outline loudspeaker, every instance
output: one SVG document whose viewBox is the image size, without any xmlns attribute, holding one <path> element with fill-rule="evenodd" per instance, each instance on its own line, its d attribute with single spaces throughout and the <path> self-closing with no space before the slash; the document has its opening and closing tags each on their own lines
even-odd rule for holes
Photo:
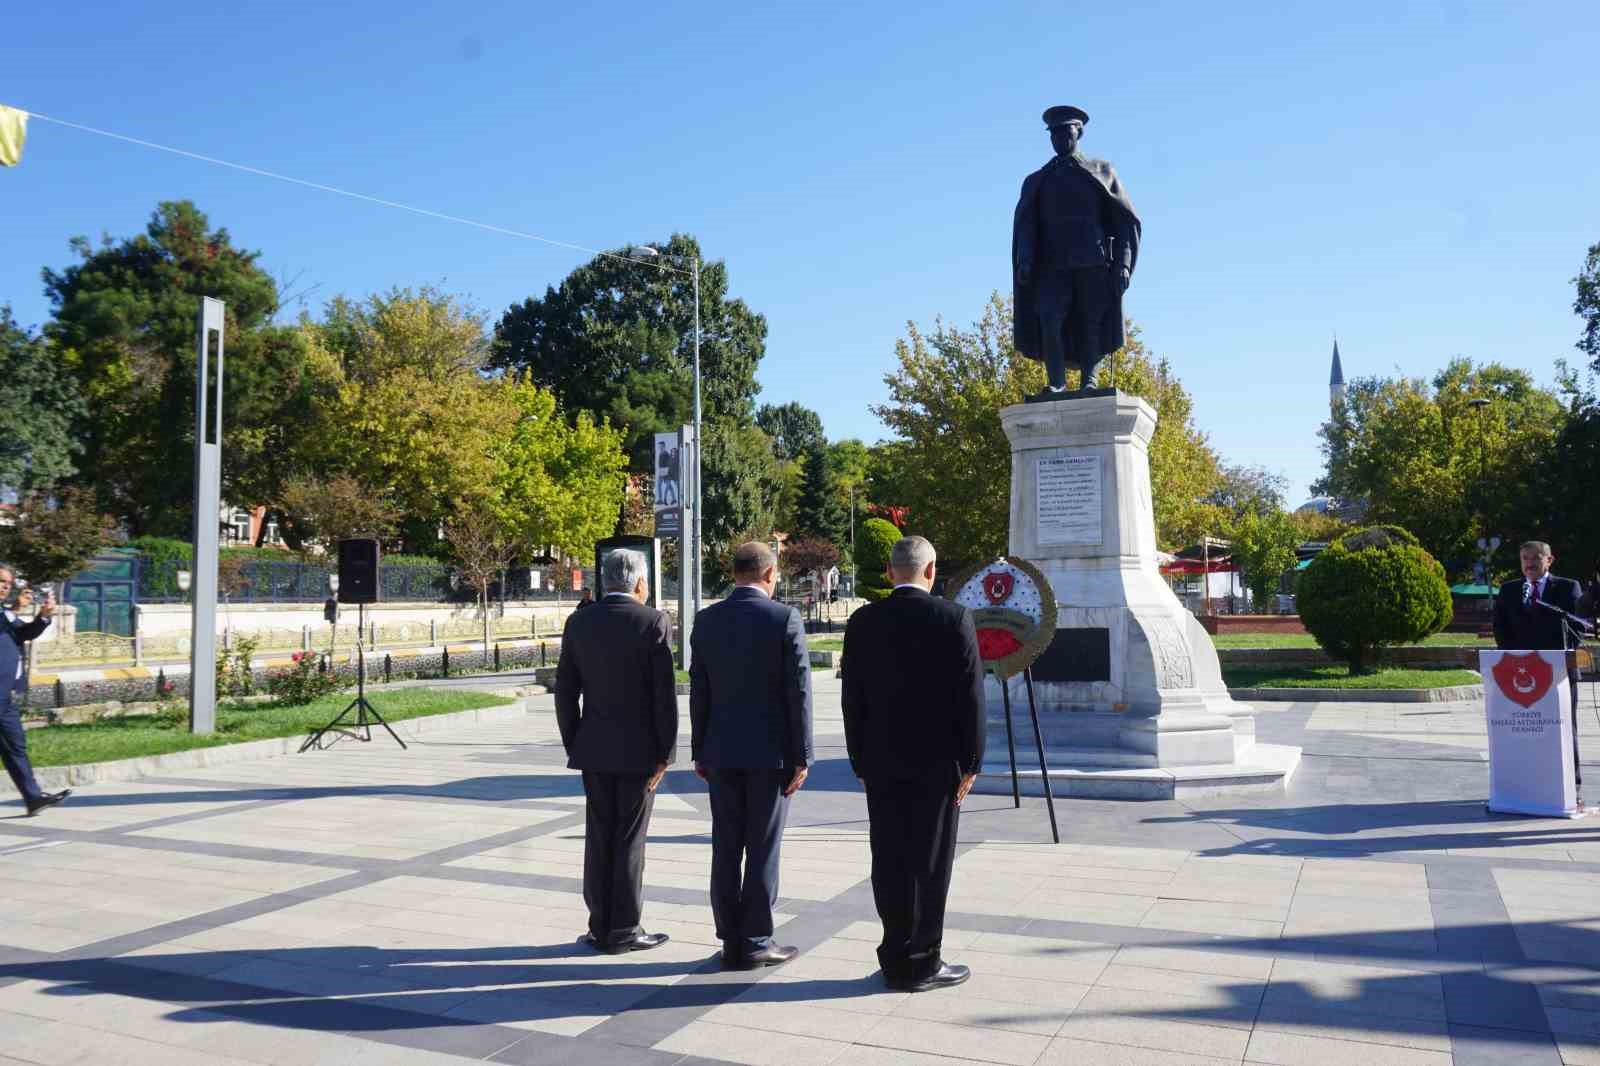
<svg viewBox="0 0 1600 1066">
<path fill-rule="evenodd" d="M 364 604 L 378 602 L 380 589 L 379 576 L 380 545 L 376 539 L 362 538 L 341 540 L 338 545 L 339 582 L 338 601 L 347 604 Z"/>
</svg>

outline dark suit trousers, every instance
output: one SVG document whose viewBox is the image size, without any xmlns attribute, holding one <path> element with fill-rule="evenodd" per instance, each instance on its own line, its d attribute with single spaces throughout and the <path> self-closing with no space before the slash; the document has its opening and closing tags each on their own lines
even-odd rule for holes
<svg viewBox="0 0 1600 1066">
<path fill-rule="evenodd" d="M 650 774 L 624 774 L 584 771 L 582 775 L 586 798 L 586 828 L 584 862 L 584 899 L 589 912 L 589 931 L 599 942 L 622 941 L 639 933 L 642 910 L 642 882 L 647 832 L 655 794 L 646 789 Z"/>
<path fill-rule="evenodd" d="M 959 777 L 955 762 L 914 779 L 868 778 L 866 787 L 870 824 L 873 893 L 885 934 L 877 953 L 885 979 L 912 982 L 937 973 L 942 963 L 940 952 L 943 926 L 958 829 L 959 809 L 953 802 Z"/>
<path fill-rule="evenodd" d="M 764 949 L 772 943 L 774 906 L 778 897 L 781 840 L 790 800 L 781 794 L 794 772 L 781 769 L 710 769 L 708 782 L 713 825 L 713 847 L 710 897 L 717 934 L 730 954 L 747 954 Z"/>
<path fill-rule="evenodd" d="M 0 759 L 17 790 L 28 804 L 32 804 L 41 798 L 42 792 L 35 778 L 27 755 L 26 738 L 18 708 L 14 705 L 12 693 L 0 693 Z"/>
</svg>

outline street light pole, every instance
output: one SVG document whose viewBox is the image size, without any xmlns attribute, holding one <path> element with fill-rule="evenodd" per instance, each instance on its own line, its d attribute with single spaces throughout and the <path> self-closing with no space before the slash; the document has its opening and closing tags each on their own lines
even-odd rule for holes
<svg viewBox="0 0 1600 1066">
<path fill-rule="evenodd" d="M 849 485 L 850 513 L 851 588 L 850 592 L 853 599 L 856 590 L 857 568 L 854 529 L 854 481 Z"/>
<path fill-rule="evenodd" d="M 703 445 L 700 350 L 701 338 L 700 280 L 700 262 L 697 252 L 692 258 L 694 304 L 694 383 L 693 412 L 695 432 L 694 454 L 694 530 L 693 534 L 694 554 L 694 611 L 696 618 L 701 609 L 702 587 L 702 561 L 703 551 L 702 524 L 703 502 L 701 480 L 701 457 Z"/>
<path fill-rule="evenodd" d="M 682 639 L 684 668 L 689 664 L 688 637 L 694 616 L 701 610 L 703 583 L 702 575 L 703 535 L 702 517 L 703 501 L 701 484 L 703 435 L 700 352 L 701 345 L 700 264 L 698 252 L 688 257 L 666 253 L 649 245 L 633 246 L 628 258 L 645 261 L 656 258 L 671 260 L 679 264 L 688 263 L 692 275 L 694 310 L 693 373 L 693 423 L 694 429 L 692 479 L 693 530 L 684 529 L 679 543 L 690 547 L 684 553 L 685 560 L 692 559 L 692 567 L 685 567 L 692 584 L 693 611 L 688 620 L 680 619 L 679 629 Z"/>
</svg>

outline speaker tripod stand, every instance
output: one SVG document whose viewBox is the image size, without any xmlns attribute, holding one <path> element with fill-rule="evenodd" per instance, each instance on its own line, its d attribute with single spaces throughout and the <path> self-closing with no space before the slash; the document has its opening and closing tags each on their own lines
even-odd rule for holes
<svg viewBox="0 0 1600 1066">
<path fill-rule="evenodd" d="M 382 726 L 403 750 L 407 750 L 407 746 L 372 704 L 366 699 L 364 691 L 365 673 L 364 644 L 365 636 L 364 603 L 358 604 L 357 659 L 358 695 L 331 723 L 310 734 L 299 750 L 299 754 L 315 748 L 321 750 L 323 738 L 330 732 L 364 742 L 371 742 L 371 726 L 375 723 Z M 354 720 L 345 722 L 352 711 L 356 712 Z"/>
</svg>

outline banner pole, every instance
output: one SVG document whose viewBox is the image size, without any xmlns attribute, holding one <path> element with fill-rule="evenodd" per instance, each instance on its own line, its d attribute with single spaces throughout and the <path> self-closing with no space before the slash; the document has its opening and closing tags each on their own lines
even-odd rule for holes
<svg viewBox="0 0 1600 1066">
<path fill-rule="evenodd" d="M 1014 807 L 1020 809 L 1020 791 L 1016 758 L 1009 692 L 1009 680 L 994 675 L 999 682 L 1002 690 L 1011 777 L 1013 787 Z"/>
<path fill-rule="evenodd" d="M 1023 671 L 1029 698 L 1029 706 L 1039 758 L 1043 788 L 1046 800 L 1054 843 L 1060 844 L 1060 836 L 1053 801 L 1053 795 L 1048 773 L 1030 667 Z"/>
</svg>

